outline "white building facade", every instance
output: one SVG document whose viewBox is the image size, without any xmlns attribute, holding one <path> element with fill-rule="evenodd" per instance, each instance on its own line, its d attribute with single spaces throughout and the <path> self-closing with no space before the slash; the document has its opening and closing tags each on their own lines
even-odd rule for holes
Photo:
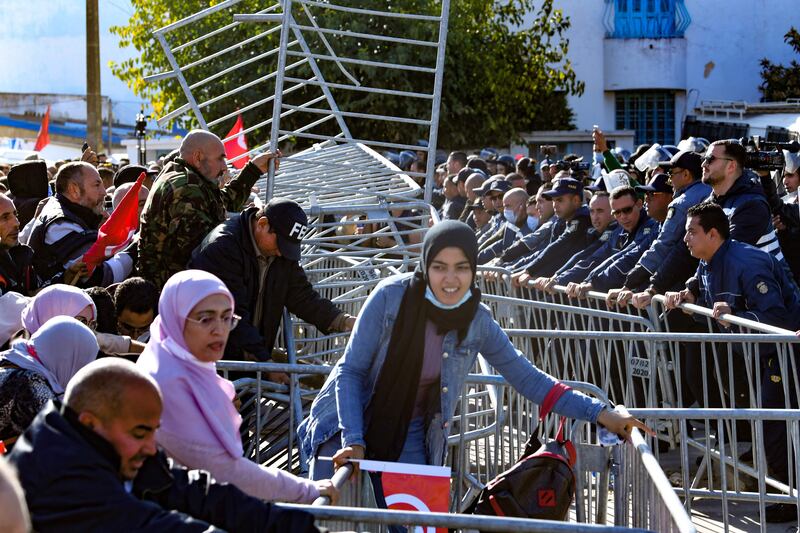
<svg viewBox="0 0 800 533">
<path fill-rule="evenodd" d="M 774 63 L 787 64 L 798 56 L 782 38 L 793 25 L 800 30 L 800 0 L 556 0 L 556 6 L 570 18 L 572 26 L 565 35 L 569 40 L 569 58 L 579 79 L 586 84 L 583 96 L 570 96 L 568 102 L 575 115 L 574 120 L 577 130 L 590 131 L 594 124 L 608 131 L 634 131 L 631 145 L 621 139 L 624 147 L 630 149 L 641 143 L 676 144 L 680 139 L 684 119 L 707 101 L 735 101 L 756 102 L 760 100 L 760 59 L 767 58 Z"/>
</svg>

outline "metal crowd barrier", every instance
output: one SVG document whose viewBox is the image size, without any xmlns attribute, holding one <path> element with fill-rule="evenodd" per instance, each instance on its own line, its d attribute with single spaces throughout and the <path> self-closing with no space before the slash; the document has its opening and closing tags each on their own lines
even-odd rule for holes
<svg viewBox="0 0 800 533">
<path fill-rule="evenodd" d="M 554 434 L 555 419 L 537 428 L 538 407 L 521 398 L 502 377 L 485 374 L 470 374 L 464 388 L 450 438 L 450 463 L 453 471 L 452 496 L 452 512 L 463 511 L 486 483 L 518 460 L 529 434 L 538 431 L 542 437 Z M 263 463 L 303 473 L 305 460 L 297 448 L 295 407 L 290 398 L 296 394 L 304 400 L 304 412 L 316 391 L 298 387 L 298 379 L 304 375 L 327 374 L 331 367 L 221 361 L 217 368 L 225 375 L 232 371 L 244 371 L 254 376 L 236 381 L 240 396 L 250 394 L 260 398 L 244 416 L 249 422 L 245 436 L 246 450 L 281 450 Z M 651 453 L 646 446 L 639 446 L 634 453 L 612 463 L 612 449 L 592 444 L 593 429 L 581 421 L 572 425 L 570 437 L 576 445 L 578 457 L 575 470 L 577 485 L 573 519 L 580 523 L 608 524 L 611 519 L 615 523 L 640 527 L 639 523 L 618 521 L 623 514 L 607 515 L 612 502 L 609 496 L 609 486 L 617 498 L 625 491 L 641 491 L 640 483 L 661 487 L 668 481 L 657 468 L 648 468 L 645 476 L 621 478 L 613 468 L 633 462 L 648 462 L 646 455 Z M 356 522 L 415 523 L 406 516 L 362 509 L 329 516 L 332 527 L 351 529 Z M 670 531 L 693 531 L 680 526 L 686 518 L 682 507 L 675 508 L 669 497 L 659 493 L 657 500 L 652 494 L 650 524 L 672 524 Z M 336 481 L 344 488 L 339 505 L 350 507 L 375 507 L 361 479 L 343 483 L 347 476 L 340 473 Z M 289 372 L 294 378 L 289 386 L 264 383 L 264 372 Z M 442 515 L 453 517 L 453 521 L 417 523 L 428 526 L 447 523 L 456 529 L 468 523 L 473 530 L 479 525 L 454 515 Z M 599 389 L 587 383 L 567 382 L 573 388 L 604 397 Z M 274 434 L 276 426 L 285 432 L 282 436 Z M 494 389 L 495 401 L 490 401 L 489 389 Z M 514 525 L 501 520 L 495 524 Z M 627 480 L 623 487 L 618 480 Z M 392 522 L 395 518 L 406 522 Z M 426 520 L 434 516 L 425 514 Z"/>
<path fill-rule="evenodd" d="M 276 187 L 284 195 L 306 197 L 313 191 L 324 205 L 350 205 L 365 196 L 408 199 L 421 192 L 410 177 L 426 178 L 425 199 L 430 200 L 435 162 L 450 1 L 442 0 L 410 7 L 419 11 L 398 10 L 388 3 L 356 8 L 343 3 L 313 0 L 280 0 L 267 7 L 252 8 L 238 0 L 226 0 L 154 31 L 171 68 L 144 77 L 149 82 L 179 83 L 187 102 L 157 119 L 162 126 L 191 111 L 201 128 L 227 132 L 240 112 L 247 117 L 246 129 L 224 140 L 229 141 L 245 134 L 257 141 L 247 154 L 267 150 L 275 151 L 283 143 L 317 143 L 312 149 L 287 157 L 277 181 L 274 165 L 270 165 L 268 181 L 262 183 L 268 199 Z M 416 151 L 426 154 L 426 172 L 402 173 L 372 148 Z M 398 112 L 395 116 L 375 114 L 368 105 L 374 99 L 388 100 Z M 233 88 L 219 81 L 234 72 L 242 82 Z M 363 131 L 377 132 L 372 139 L 358 138 Z M 424 143 L 408 144 L 407 139 L 424 139 Z M 204 34 L 200 28 L 215 28 Z"/>
<path fill-rule="evenodd" d="M 676 494 L 681 497 L 684 506 L 697 521 L 721 522 L 724 530 L 767 531 L 765 507 L 773 502 L 797 506 L 800 502 L 797 482 L 800 471 L 796 455 L 800 440 L 800 410 L 766 409 L 693 409 L 629 409 L 631 414 L 653 425 L 662 420 L 677 425 L 681 437 L 678 451 L 660 452 L 654 446 L 654 456 L 659 466 L 666 472 Z M 630 488 L 628 498 L 617 499 L 615 515 L 627 517 L 628 523 L 660 530 L 656 523 L 637 520 L 637 513 L 648 512 L 651 499 L 642 480 L 641 465 L 622 458 L 622 463 L 634 469 L 622 469 L 620 473 L 627 479 L 622 485 L 633 482 L 639 489 Z M 766 457 L 773 451 L 766 440 L 782 427 L 786 430 L 787 463 L 786 478 L 776 479 Z M 637 447 L 649 439 L 634 434 L 633 442 Z M 800 527 L 796 519 L 793 525 Z"/>
</svg>

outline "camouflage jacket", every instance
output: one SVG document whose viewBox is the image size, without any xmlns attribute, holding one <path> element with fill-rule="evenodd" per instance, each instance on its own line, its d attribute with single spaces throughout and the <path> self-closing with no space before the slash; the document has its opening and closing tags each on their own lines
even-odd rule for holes
<svg viewBox="0 0 800 533">
<path fill-rule="evenodd" d="M 262 174 L 253 162 L 247 164 L 239 175 L 221 189 L 217 183 L 204 177 L 186 162 L 176 158 L 171 169 L 159 177 L 149 195 L 141 216 L 138 250 L 138 274 L 151 281 L 161 288 L 172 275 L 185 269 L 193 250 L 214 227 L 226 220 L 226 211 L 240 211 L 249 196 L 252 187 Z"/>
</svg>

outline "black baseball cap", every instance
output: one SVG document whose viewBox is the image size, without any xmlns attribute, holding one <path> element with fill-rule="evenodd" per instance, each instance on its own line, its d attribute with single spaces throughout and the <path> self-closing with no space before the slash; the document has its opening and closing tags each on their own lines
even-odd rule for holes
<svg viewBox="0 0 800 533">
<path fill-rule="evenodd" d="M 553 187 L 550 191 L 542 192 L 543 196 L 550 199 L 567 194 L 572 194 L 581 195 L 583 191 L 583 186 L 581 182 L 573 178 L 561 178 L 553 181 Z"/>
<path fill-rule="evenodd" d="M 676 167 L 688 170 L 692 175 L 695 180 L 700 178 L 702 175 L 702 156 L 696 152 L 685 150 L 677 152 L 669 161 L 663 161 L 658 163 L 659 167 L 666 169 L 670 169 Z"/>
<path fill-rule="evenodd" d="M 113 179 L 113 184 L 116 188 L 125 183 L 133 183 L 137 181 L 142 172 L 148 174 L 148 170 L 146 167 L 139 165 L 128 165 L 118 170 Z"/>
<path fill-rule="evenodd" d="M 507 192 L 513 188 L 511 184 L 507 181 L 498 179 L 496 179 L 491 182 L 486 192 L 487 194 L 493 192 L 499 192 L 503 193 Z"/>
<path fill-rule="evenodd" d="M 488 192 L 491 185 L 495 180 L 494 178 L 490 178 L 485 180 L 481 186 L 476 188 L 473 188 L 473 192 L 479 196 L 479 197 L 483 197 Z"/>
<path fill-rule="evenodd" d="M 669 180 L 669 176 L 664 173 L 658 173 L 651 178 L 646 185 L 640 185 L 635 187 L 636 191 L 653 192 L 666 193 L 673 194 L 673 189 Z"/>
<path fill-rule="evenodd" d="M 308 232 L 308 219 L 302 208 L 295 202 L 286 198 L 274 198 L 264 207 L 264 214 L 269 221 L 271 229 L 277 236 L 277 244 L 282 256 L 293 261 L 299 261 L 301 254 L 300 246 L 303 236 Z"/>
</svg>

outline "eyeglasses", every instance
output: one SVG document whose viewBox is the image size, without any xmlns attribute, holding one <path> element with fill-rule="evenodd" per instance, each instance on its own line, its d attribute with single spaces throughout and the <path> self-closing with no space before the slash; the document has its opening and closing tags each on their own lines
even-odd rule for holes
<svg viewBox="0 0 800 533">
<path fill-rule="evenodd" d="M 221 317 L 205 316 L 199 319 L 186 318 L 187 321 L 197 324 L 204 329 L 209 330 L 218 322 L 230 330 L 234 329 L 242 318 L 237 315 L 233 314 L 226 317 Z"/>
<path fill-rule="evenodd" d="M 144 334 L 149 331 L 149 325 L 142 327 L 134 327 L 126 323 L 117 320 L 117 328 L 118 332 L 122 335 L 126 335 L 134 339 L 138 339 Z"/>
<path fill-rule="evenodd" d="M 93 331 L 95 331 L 97 326 L 97 322 L 94 320 L 85 318 L 85 317 L 80 316 L 76 316 L 75 319 L 76 320 L 84 325 L 88 327 Z"/>
<path fill-rule="evenodd" d="M 714 161 L 718 159 L 722 160 L 731 161 L 735 161 L 733 160 L 735 159 L 716 156 L 712 154 L 713 155 L 708 155 L 703 157 L 702 159 L 702 163 L 708 165 L 709 165 Z"/>
<path fill-rule="evenodd" d="M 612 210 L 611 212 L 612 216 L 617 217 L 621 215 L 626 215 L 632 213 L 633 209 L 636 206 L 632 205 L 620 209 L 618 210 Z"/>
</svg>

